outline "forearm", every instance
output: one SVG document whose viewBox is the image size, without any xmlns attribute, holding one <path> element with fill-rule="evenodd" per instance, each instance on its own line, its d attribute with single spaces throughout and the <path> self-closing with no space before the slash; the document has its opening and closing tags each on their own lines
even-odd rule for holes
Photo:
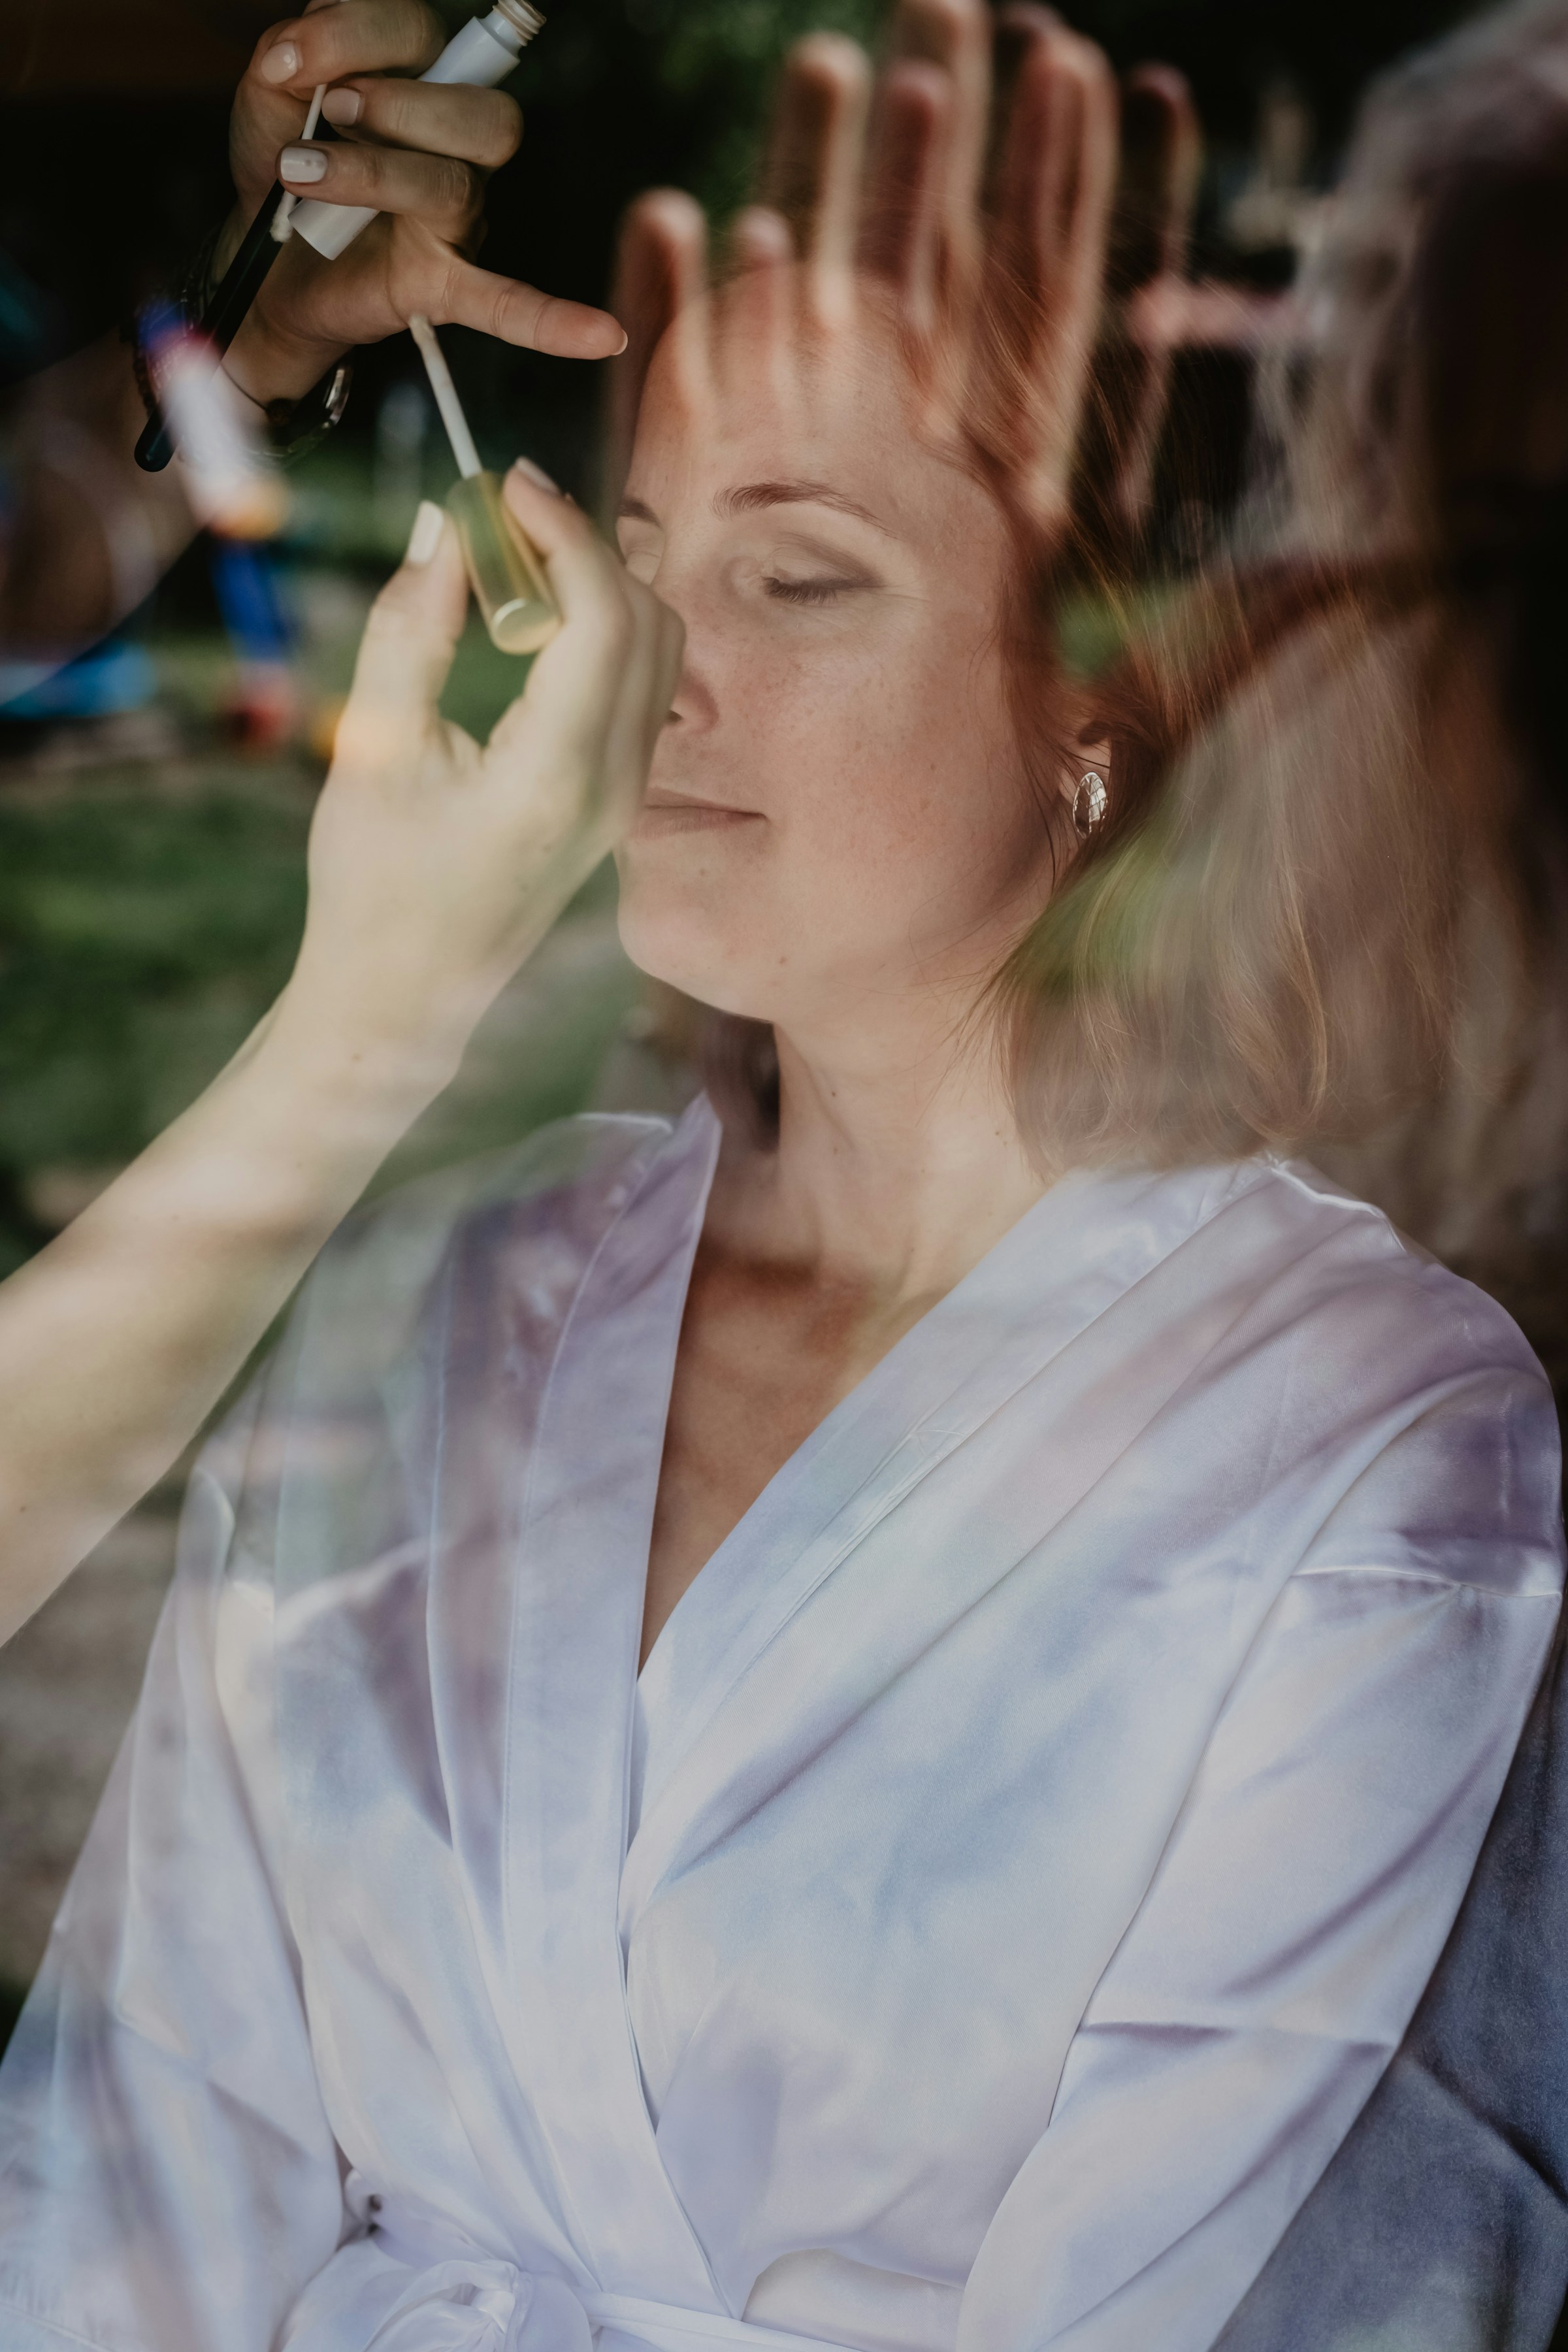
<svg viewBox="0 0 1568 2352">
<path fill-rule="evenodd" d="M 390 1150 L 449 1076 L 455 1055 L 361 1049 L 288 992 L 247 1045 L 204 1096 L 52 1244 L 0 1286 L 0 1640 L 10 1635 L 179 1455 Z"/>
</svg>

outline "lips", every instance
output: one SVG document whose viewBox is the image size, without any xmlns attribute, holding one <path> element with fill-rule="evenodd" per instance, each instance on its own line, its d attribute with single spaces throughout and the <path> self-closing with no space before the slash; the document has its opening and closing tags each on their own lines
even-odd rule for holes
<svg viewBox="0 0 1568 2352">
<path fill-rule="evenodd" d="M 645 838 L 691 831 L 722 829 L 763 822 L 760 813 L 657 788 L 648 792 L 631 831 L 633 838 Z"/>
</svg>

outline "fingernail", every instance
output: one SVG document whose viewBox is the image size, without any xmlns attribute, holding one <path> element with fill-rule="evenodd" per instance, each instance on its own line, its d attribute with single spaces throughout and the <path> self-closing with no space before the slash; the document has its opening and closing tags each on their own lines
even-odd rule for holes
<svg viewBox="0 0 1568 2352">
<path fill-rule="evenodd" d="M 337 126 L 352 126 L 358 122 L 362 115 L 363 104 L 362 94 L 349 88 L 331 88 L 325 93 L 321 113 L 329 121 Z"/>
<path fill-rule="evenodd" d="M 523 456 L 513 459 L 512 470 L 521 475 L 538 488 L 557 497 L 563 496 L 560 488 L 549 475 L 534 462 Z"/>
<path fill-rule="evenodd" d="M 280 42 L 269 48 L 259 61 L 258 71 L 264 80 L 272 84 L 282 84 L 298 75 L 300 65 L 300 53 L 292 42 Z"/>
<path fill-rule="evenodd" d="M 424 567 L 432 560 L 440 542 L 445 524 L 443 509 L 429 500 L 422 500 L 417 509 L 405 560 L 410 566 Z"/>
<path fill-rule="evenodd" d="M 328 156 L 323 149 L 303 145 L 291 145 L 282 149 L 279 164 L 279 177 L 286 182 L 310 184 L 321 181 L 325 175 L 328 166 Z"/>
</svg>

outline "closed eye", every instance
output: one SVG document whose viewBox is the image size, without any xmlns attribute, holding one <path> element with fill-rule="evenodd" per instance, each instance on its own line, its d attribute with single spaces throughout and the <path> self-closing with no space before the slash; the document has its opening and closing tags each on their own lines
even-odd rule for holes
<svg viewBox="0 0 1568 2352">
<path fill-rule="evenodd" d="M 822 604 L 842 595 L 862 592 L 869 583 L 858 579 L 828 576 L 793 580 L 765 574 L 763 583 L 765 593 L 773 599 L 798 604 Z"/>
</svg>

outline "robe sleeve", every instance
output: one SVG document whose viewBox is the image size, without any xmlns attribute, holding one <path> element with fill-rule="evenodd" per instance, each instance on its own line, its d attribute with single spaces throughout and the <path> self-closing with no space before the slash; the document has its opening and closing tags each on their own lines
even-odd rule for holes
<svg viewBox="0 0 1568 2352">
<path fill-rule="evenodd" d="M 1075 2352 L 1207 2352 L 1367 2101 L 1403 2035 L 1459 1906 L 1543 1664 L 1557 1615 L 1558 1557 L 1493 1484 L 1477 1508 L 1475 1433 L 1500 1417 L 1481 1381 L 1429 1411 L 1364 1472 L 1281 1591 L 1218 1717 L 1150 1889 L 1092 1995 L 1066 2061 L 1049 2126 L 1009 2189 L 969 2280 L 958 2352 L 1000 2343 Z"/>
<path fill-rule="evenodd" d="M 213 1442 L 194 1477 L 183 1523 L 179 1564 L 151 1654 L 143 1694 L 0 2076 L 0 2343 L 16 2352 L 267 2352 L 300 2287 L 331 2255 L 344 2229 L 341 2170 L 312 2067 L 297 1962 L 268 1852 L 270 1591 L 235 1557 L 235 1496 L 256 1413 L 251 1404 Z"/>
</svg>

